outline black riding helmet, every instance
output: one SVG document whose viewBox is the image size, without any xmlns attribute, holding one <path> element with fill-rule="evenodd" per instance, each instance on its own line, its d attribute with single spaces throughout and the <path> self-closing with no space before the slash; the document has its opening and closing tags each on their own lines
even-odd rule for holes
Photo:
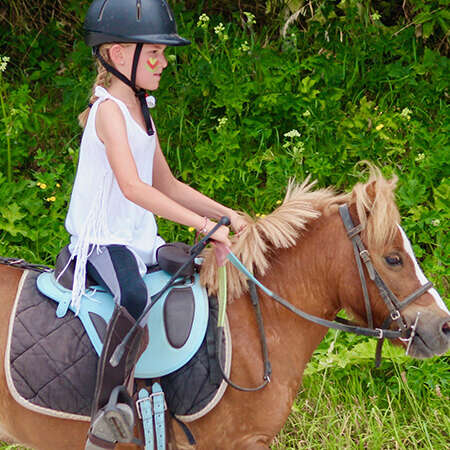
<svg viewBox="0 0 450 450">
<path fill-rule="evenodd" d="M 146 91 L 137 87 L 135 82 L 138 63 L 143 44 L 161 44 L 171 46 L 181 46 L 190 44 L 190 41 L 178 35 L 176 24 L 173 14 L 166 0 L 94 0 L 89 8 L 84 24 L 85 38 L 87 44 L 93 48 L 93 52 L 105 69 L 117 77 L 133 89 L 140 102 L 147 129 L 149 135 L 154 134 L 146 101 Z M 133 61 L 131 80 L 128 79 L 101 57 L 99 50 L 101 44 L 114 42 L 128 42 L 137 44 Z"/>
<path fill-rule="evenodd" d="M 89 9 L 84 24 L 84 29 L 86 33 L 86 43 L 92 47 L 111 42 L 124 42 L 162 44 L 170 46 L 183 46 L 191 43 L 177 34 L 176 23 L 170 8 L 165 0 L 94 0 Z"/>
</svg>

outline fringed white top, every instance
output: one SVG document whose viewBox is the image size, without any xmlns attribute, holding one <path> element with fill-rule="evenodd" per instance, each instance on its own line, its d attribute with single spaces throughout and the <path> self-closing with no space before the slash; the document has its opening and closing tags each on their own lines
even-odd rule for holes
<svg viewBox="0 0 450 450">
<path fill-rule="evenodd" d="M 72 297 L 72 304 L 78 312 L 81 297 L 85 289 L 86 264 L 89 254 L 101 245 L 116 244 L 126 245 L 136 256 L 141 273 L 145 275 L 146 265 L 154 264 L 156 249 L 165 242 L 157 233 L 157 225 L 153 214 L 125 198 L 119 186 L 108 161 L 104 145 L 97 136 L 95 124 L 98 107 L 104 100 L 111 99 L 117 104 L 124 115 L 129 143 L 141 180 L 152 186 L 153 164 L 156 141 L 155 135 L 149 137 L 144 130 L 132 117 L 125 104 L 109 94 L 107 90 L 99 86 L 94 90 L 98 99 L 92 106 L 83 135 L 79 155 L 78 167 L 65 226 L 71 235 L 69 250 L 73 258 L 77 256 Z"/>
</svg>

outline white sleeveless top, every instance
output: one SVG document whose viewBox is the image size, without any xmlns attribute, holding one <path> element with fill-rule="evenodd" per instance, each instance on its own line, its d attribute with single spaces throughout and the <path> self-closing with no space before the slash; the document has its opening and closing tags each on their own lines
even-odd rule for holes
<svg viewBox="0 0 450 450">
<path fill-rule="evenodd" d="M 156 249 L 165 242 L 157 233 L 157 225 L 153 214 L 125 198 L 121 191 L 107 158 L 105 146 L 97 136 L 95 124 L 98 107 L 104 100 L 110 99 L 118 105 L 123 114 L 125 120 L 129 145 L 141 180 L 148 185 L 152 185 L 153 163 L 156 144 L 156 135 L 149 136 L 132 117 L 125 104 L 111 95 L 103 87 L 97 86 L 94 94 L 99 98 L 92 106 L 83 135 L 80 150 L 77 172 L 65 225 L 71 236 L 69 249 L 73 258 L 77 257 L 72 298 L 72 304 L 78 308 L 80 299 L 85 287 L 86 262 L 90 251 L 95 251 L 100 245 L 119 244 L 127 246 L 136 256 L 141 274 L 145 274 L 146 265 L 155 264 Z"/>
</svg>

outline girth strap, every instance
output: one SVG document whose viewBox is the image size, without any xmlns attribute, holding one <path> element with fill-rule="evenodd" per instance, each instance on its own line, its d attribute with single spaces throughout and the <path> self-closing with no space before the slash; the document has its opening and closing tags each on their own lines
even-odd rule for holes
<svg viewBox="0 0 450 450">
<path fill-rule="evenodd" d="M 160 384 L 156 382 L 152 386 L 152 391 L 151 395 L 145 388 L 139 390 L 137 405 L 138 415 L 142 420 L 144 432 L 145 444 L 145 450 L 165 450 L 166 446 L 165 412 L 166 408 L 167 409 L 163 392 Z"/>
</svg>

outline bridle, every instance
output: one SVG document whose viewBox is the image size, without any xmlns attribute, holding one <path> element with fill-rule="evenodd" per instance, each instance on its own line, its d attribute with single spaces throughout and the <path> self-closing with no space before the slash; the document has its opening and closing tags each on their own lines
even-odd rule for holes
<svg viewBox="0 0 450 450">
<path fill-rule="evenodd" d="M 370 300 L 368 292 L 366 279 L 362 265 L 364 263 L 370 279 L 375 283 L 384 302 L 389 312 L 385 320 L 383 321 L 382 328 L 377 328 L 380 334 L 376 354 L 376 367 L 380 366 L 381 358 L 381 349 L 385 337 L 385 332 L 394 322 L 398 327 L 399 334 L 398 338 L 408 343 L 407 352 L 414 338 L 419 314 L 415 323 L 410 328 L 401 314 L 401 311 L 423 294 L 433 287 L 432 283 L 428 282 L 400 302 L 392 291 L 386 284 L 374 267 L 368 251 L 365 247 L 361 239 L 360 234 L 363 229 L 362 224 L 354 226 L 348 207 L 345 203 L 339 207 L 339 212 L 348 236 L 352 242 L 354 253 L 362 288 L 366 312 L 368 327 L 374 329 Z"/>
<path fill-rule="evenodd" d="M 380 365 L 382 345 L 385 339 L 399 339 L 407 343 L 408 352 L 414 338 L 419 314 L 414 324 L 409 326 L 401 313 L 403 309 L 425 293 L 433 286 L 431 282 L 426 283 L 400 302 L 392 291 L 386 284 L 373 265 L 370 254 L 363 244 L 360 234 L 363 229 L 362 225 L 354 225 L 347 204 L 339 206 L 339 212 L 348 236 L 352 243 L 362 288 L 367 318 L 368 327 L 362 327 L 350 321 L 337 317 L 333 322 L 307 313 L 299 309 L 260 283 L 239 260 L 231 251 L 226 258 L 248 278 L 250 289 L 250 297 L 256 312 L 264 361 L 264 382 L 256 388 L 244 388 L 235 384 L 228 379 L 222 369 L 219 358 L 219 366 L 226 382 L 235 388 L 246 391 L 255 391 L 263 388 L 270 382 L 271 366 L 268 358 L 268 354 L 259 302 L 255 287 L 256 285 L 271 298 L 293 313 L 311 322 L 330 328 L 378 339 L 375 361 L 376 368 Z M 370 279 L 374 282 L 389 312 L 381 327 L 375 329 L 366 279 L 363 266 L 364 264 Z M 218 326 L 218 354 L 221 355 L 221 346 L 223 329 Z M 389 329 L 392 323 L 396 324 L 397 330 Z"/>
</svg>

